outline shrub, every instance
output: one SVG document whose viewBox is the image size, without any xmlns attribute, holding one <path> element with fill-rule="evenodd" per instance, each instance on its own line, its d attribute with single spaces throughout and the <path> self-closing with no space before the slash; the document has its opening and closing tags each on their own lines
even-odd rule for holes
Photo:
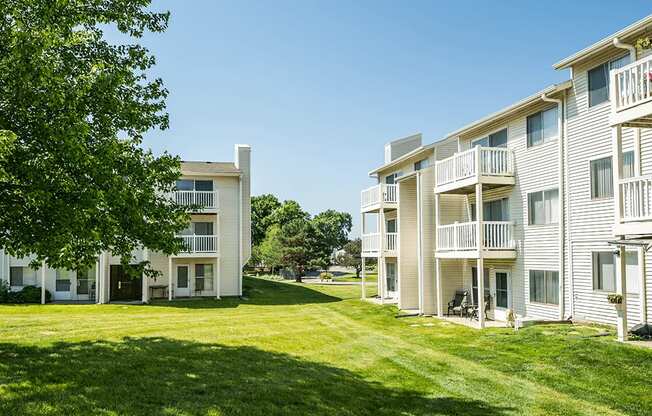
<svg viewBox="0 0 652 416">
<path fill-rule="evenodd" d="M 13 293 L 11 292 L 9 283 L 6 281 L 2 280 L 1 282 L 0 280 L 0 303 L 9 303 L 11 298 L 13 297 Z"/>
<path fill-rule="evenodd" d="M 622 304 L 623 298 L 623 296 L 619 294 L 613 293 L 607 295 L 607 299 L 609 303 L 614 304 Z"/>
<path fill-rule="evenodd" d="M 321 281 L 325 280 L 327 281 L 332 280 L 333 276 L 331 273 L 327 272 L 321 272 L 319 276 Z"/>
</svg>

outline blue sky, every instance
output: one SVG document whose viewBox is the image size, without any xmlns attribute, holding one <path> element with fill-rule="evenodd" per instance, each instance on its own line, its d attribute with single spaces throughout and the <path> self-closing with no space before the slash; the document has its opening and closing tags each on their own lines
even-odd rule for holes
<svg viewBox="0 0 652 416">
<path fill-rule="evenodd" d="M 355 222 L 354 235 L 358 234 L 360 190 L 373 184 L 366 172 L 382 163 L 384 142 L 421 131 L 427 144 L 463 125 L 568 77 L 568 72 L 552 70 L 551 64 L 652 12 L 647 2 L 549 1 L 376 1 L 362 2 L 340 1 L 156 1 L 154 8 L 168 9 L 172 13 L 168 32 L 146 36 L 143 42 L 157 56 L 157 65 L 151 74 L 162 77 L 169 92 L 170 130 L 150 132 L 144 143 L 158 153 L 165 149 L 187 160 L 232 161 L 234 143 L 251 143 L 253 162 L 252 194 L 273 193 L 281 199 L 295 199 L 312 214 L 331 208 L 352 213 Z"/>
</svg>

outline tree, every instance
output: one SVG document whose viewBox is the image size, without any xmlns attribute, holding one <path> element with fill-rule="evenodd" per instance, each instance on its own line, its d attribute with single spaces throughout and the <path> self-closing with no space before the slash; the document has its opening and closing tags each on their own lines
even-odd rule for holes
<svg viewBox="0 0 652 416">
<path fill-rule="evenodd" d="M 127 264 L 133 250 L 146 246 L 166 254 L 178 253 L 182 244 L 174 235 L 186 226 L 189 219 L 186 210 L 165 198 L 164 193 L 171 190 L 180 173 L 180 160 L 166 153 L 158 157 L 140 147 L 143 134 L 151 129 L 168 127 L 168 114 L 164 111 L 167 92 L 161 80 L 148 77 L 147 72 L 156 62 L 148 50 L 135 42 L 146 32 L 163 32 L 167 27 L 169 13 L 149 12 L 150 0 L 54 1 L 49 0 L 15 1 L 0 0 L 0 131 L 0 159 L 3 163 L 0 178 L 0 246 L 13 256 L 35 255 L 33 266 L 44 260 L 50 267 L 76 269 L 93 264 L 101 251 L 110 250 Z M 127 44 L 113 44 L 104 39 L 103 28 L 109 25 L 114 26 L 129 39 Z"/>
<path fill-rule="evenodd" d="M 302 209 L 298 202 L 291 200 L 286 200 L 277 208 L 271 214 L 268 219 L 268 227 L 275 225 L 282 226 L 289 223 L 295 219 L 306 220 L 310 219 L 310 215 Z"/>
<path fill-rule="evenodd" d="M 333 210 L 327 210 L 315 216 L 312 220 L 312 224 L 316 234 L 315 261 L 321 268 L 327 269 L 331 265 L 334 251 L 343 247 L 348 241 L 348 234 L 351 230 L 352 226 L 352 218 L 350 214 Z"/>
<path fill-rule="evenodd" d="M 283 265 L 283 245 L 280 237 L 281 233 L 281 227 L 274 225 L 267 231 L 267 235 L 260 245 L 258 250 L 260 259 L 264 265 L 270 268 L 273 275 L 277 268 Z"/>
<path fill-rule="evenodd" d="M 308 265 L 314 257 L 314 231 L 311 222 L 303 218 L 296 218 L 287 223 L 280 228 L 279 238 L 282 248 L 282 263 L 293 271 L 296 281 L 302 283 L 302 277 Z"/>
<path fill-rule="evenodd" d="M 356 273 L 356 277 L 359 278 L 362 267 L 362 263 L 361 250 L 362 246 L 361 239 L 357 238 L 358 239 L 351 240 L 344 245 L 343 251 L 336 256 L 336 261 L 338 265 L 345 267 L 354 268 Z"/>
<path fill-rule="evenodd" d="M 271 194 L 258 195 L 251 198 L 251 202 L 252 240 L 252 245 L 257 246 L 261 244 L 265 238 L 267 231 L 270 226 L 270 217 L 275 210 L 281 206 L 281 204 L 275 196 Z"/>
</svg>

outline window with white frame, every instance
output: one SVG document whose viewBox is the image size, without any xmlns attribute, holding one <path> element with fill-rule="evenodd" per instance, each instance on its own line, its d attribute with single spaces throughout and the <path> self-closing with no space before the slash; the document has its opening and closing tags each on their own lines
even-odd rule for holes
<svg viewBox="0 0 652 416">
<path fill-rule="evenodd" d="M 530 302 L 558 305 L 559 303 L 559 278 L 558 271 L 534 270 L 529 270 L 530 296 Z"/>
<path fill-rule="evenodd" d="M 496 200 L 487 201 L 483 203 L 483 221 L 509 221 L 509 202 L 508 198 L 504 198 Z M 471 215 L 471 220 L 476 222 L 477 218 L 476 204 L 474 203 L 470 205 Z"/>
<path fill-rule="evenodd" d="M 611 156 L 590 161 L 591 198 L 596 199 L 609 198 L 613 197 L 613 185 L 612 162 Z"/>
<path fill-rule="evenodd" d="M 60 270 L 56 270 L 55 290 L 58 292 L 70 292 L 71 281 L 74 275 L 74 272 L 69 270 Z"/>
<path fill-rule="evenodd" d="M 531 147 L 542 144 L 558 136 L 558 107 L 554 106 L 546 110 L 541 111 L 527 117 L 527 146 Z"/>
<path fill-rule="evenodd" d="M 37 277 L 37 271 L 26 266 L 11 266 L 10 269 L 10 286 L 27 286 L 36 285 Z"/>
<path fill-rule="evenodd" d="M 213 290 L 213 264 L 195 264 L 195 291 L 209 291 Z"/>
<path fill-rule="evenodd" d="M 622 175 L 623 179 L 630 178 L 634 177 L 636 172 L 635 169 L 635 158 L 634 151 L 629 151 L 627 152 L 623 152 L 623 166 Z"/>
<path fill-rule="evenodd" d="M 181 179 L 176 181 L 176 189 L 182 191 L 213 191 L 213 180 L 199 180 L 185 179 Z"/>
<path fill-rule="evenodd" d="M 506 147 L 507 145 L 508 132 L 506 128 L 489 135 L 472 141 L 471 147 Z"/>
<path fill-rule="evenodd" d="M 559 192 L 557 188 L 530 193 L 528 195 L 528 224 L 531 225 L 554 224 L 558 223 Z"/>
<path fill-rule="evenodd" d="M 629 54 L 628 54 L 618 58 L 604 63 L 588 71 L 588 81 L 589 107 L 594 106 L 609 100 L 609 71 L 612 69 L 617 69 L 629 64 L 630 60 Z"/>
<path fill-rule="evenodd" d="M 593 290 L 612 292 L 616 292 L 616 281 L 620 274 L 618 266 L 618 255 L 612 251 L 592 252 L 593 284 Z M 626 289 L 627 293 L 639 293 L 639 277 L 638 256 L 637 252 L 626 252 Z"/>
<path fill-rule="evenodd" d="M 429 159 L 425 158 L 414 163 L 414 170 L 417 171 L 418 171 L 427 167 L 428 167 L 428 160 Z"/>
</svg>

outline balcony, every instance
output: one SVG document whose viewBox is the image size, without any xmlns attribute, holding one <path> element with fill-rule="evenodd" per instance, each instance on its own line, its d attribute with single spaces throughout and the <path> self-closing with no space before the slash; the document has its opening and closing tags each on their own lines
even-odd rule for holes
<svg viewBox="0 0 652 416">
<path fill-rule="evenodd" d="M 381 234 L 379 233 L 362 234 L 362 256 L 367 257 L 378 257 L 381 252 Z M 398 249 L 398 233 L 393 232 L 391 233 L 384 233 L 384 239 L 383 254 L 387 256 L 396 256 Z"/>
<path fill-rule="evenodd" d="M 621 68 L 612 70 L 610 74 L 610 89 L 611 115 L 610 120 L 612 126 L 619 125 L 627 127 L 642 127 L 647 128 L 652 127 L 652 56 L 647 56 Z"/>
<path fill-rule="evenodd" d="M 469 193 L 475 191 L 474 186 L 479 183 L 485 184 L 489 187 L 509 186 L 515 184 L 514 173 L 514 159 L 513 152 L 506 148 L 495 148 L 475 147 L 466 151 L 457 153 L 449 158 L 436 162 L 436 185 L 435 192 L 440 193 Z"/>
<path fill-rule="evenodd" d="M 178 235 L 177 237 L 182 239 L 183 243 L 184 249 L 181 253 L 177 254 L 178 257 L 195 257 L 207 255 L 216 255 L 219 251 L 219 240 L 217 235 Z"/>
<path fill-rule="evenodd" d="M 652 235 L 652 175 L 646 175 L 619 180 L 619 191 L 622 204 L 622 208 L 620 218 L 615 227 L 614 235 Z"/>
<path fill-rule="evenodd" d="M 361 212 L 369 212 L 381 209 L 396 209 L 398 206 L 398 189 L 396 184 L 379 184 L 366 189 L 361 192 Z"/>
<path fill-rule="evenodd" d="M 178 190 L 171 192 L 171 199 L 180 205 L 187 206 L 192 206 L 196 207 L 198 212 L 216 212 L 219 206 L 218 191 Z"/>
<path fill-rule="evenodd" d="M 514 223 L 509 221 L 482 221 L 484 239 L 482 246 L 478 246 L 478 221 L 473 222 L 456 223 L 448 225 L 441 225 L 437 227 L 437 238 L 436 257 L 443 258 L 478 258 L 481 250 L 484 258 L 494 258 L 513 259 L 516 255 L 516 245 L 513 236 Z"/>
</svg>

